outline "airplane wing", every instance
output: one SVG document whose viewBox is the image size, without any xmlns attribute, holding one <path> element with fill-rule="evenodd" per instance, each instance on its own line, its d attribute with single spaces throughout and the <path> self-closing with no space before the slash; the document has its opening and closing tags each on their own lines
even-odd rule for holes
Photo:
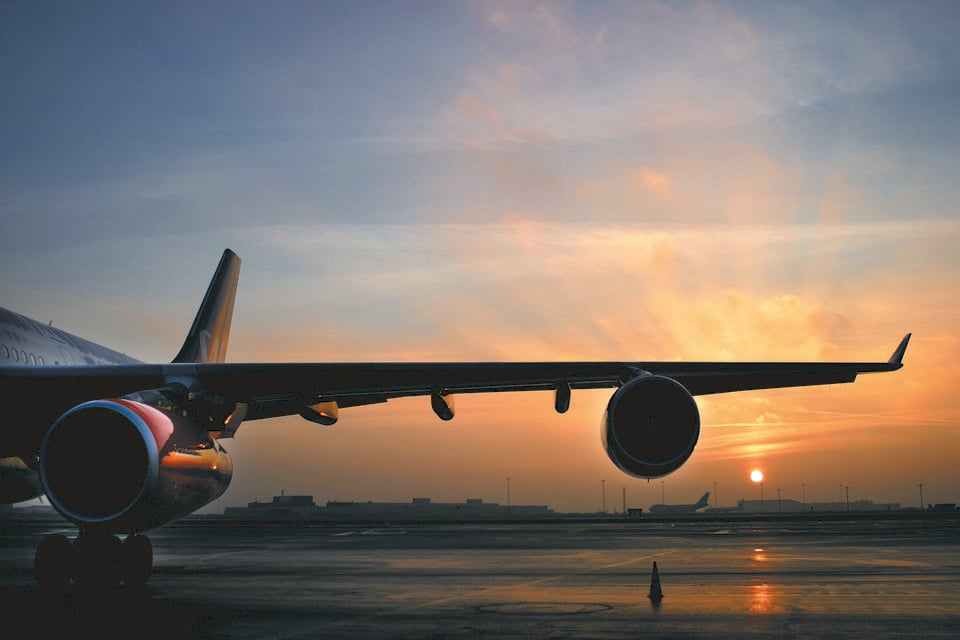
<svg viewBox="0 0 960 640">
<path fill-rule="evenodd" d="M 247 419 L 295 413 L 290 407 L 306 400 L 310 404 L 335 401 L 340 408 L 377 403 L 400 397 L 499 392 L 541 391 L 614 388 L 639 375 L 653 375 L 673 378 L 694 396 L 736 391 L 853 382 L 860 373 L 893 371 L 902 367 L 902 355 L 908 340 L 907 336 L 887 363 L 789 363 L 592 362 L 460 363 L 421 363 L 251 364 L 198 365 L 198 374 L 203 386 L 250 405 Z"/>
<path fill-rule="evenodd" d="M 50 367 L 0 367 L 5 407 L 23 398 L 47 398 L 58 405 L 44 407 L 57 414 L 79 402 L 92 398 L 117 397 L 183 380 L 196 381 L 204 391 L 220 399 L 247 405 L 246 420 L 301 414 L 309 407 L 330 402 L 341 408 L 380 403 L 396 398 L 429 395 L 436 400 L 463 393 L 555 391 L 560 399 L 569 390 L 618 387 L 638 376 L 650 375 L 671 378 L 687 389 L 692 396 L 738 391 L 854 382 L 859 374 L 899 370 L 911 334 L 907 334 L 886 362 L 528 362 L 506 363 L 463 362 L 437 363 L 191 363 Z"/>
</svg>

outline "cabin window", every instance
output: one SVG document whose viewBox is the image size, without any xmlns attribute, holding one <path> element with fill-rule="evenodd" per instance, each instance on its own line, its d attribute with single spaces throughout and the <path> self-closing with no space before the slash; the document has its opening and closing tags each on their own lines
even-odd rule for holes
<svg viewBox="0 0 960 640">
<path fill-rule="evenodd" d="M 9 359 L 10 357 L 10 351 L 7 345 L 0 345 L 0 354 L 1 352 L 4 359 Z"/>
<path fill-rule="evenodd" d="M 42 355 L 41 356 L 37 356 L 38 364 L 42 366 L 45 365 L 45 361 Z"/>
</svg>

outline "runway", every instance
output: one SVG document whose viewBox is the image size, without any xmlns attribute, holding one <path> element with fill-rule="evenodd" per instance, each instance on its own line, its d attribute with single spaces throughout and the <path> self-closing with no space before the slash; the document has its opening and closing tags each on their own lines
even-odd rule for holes
<svg viewBox="0 0 960 640">
<path fill-rule="evenodd" d="M 787 637 L 846 638 L 903 637 L 956 638 L 960 629 L 960 519 L 916 519 L 911 520 L 654 522 L 457 525 L 332 526 L 234 525 L 218 521 L 189 521 L 154 531 L 155 569 L 147 588 L 48 598 L 37 592 L 32 576 L 32 556 L 37 540 L 55 526 L 48 524 L 3 525 L 0 559 L 0 614 L 7 629 L 29 625 L 38 637 L 86 632 L 126 637 L 199 638 L 592 638 Z M 658 605 L 648 598 L 653 562 L 657 562 L 664 598 Z"/>
</svg>

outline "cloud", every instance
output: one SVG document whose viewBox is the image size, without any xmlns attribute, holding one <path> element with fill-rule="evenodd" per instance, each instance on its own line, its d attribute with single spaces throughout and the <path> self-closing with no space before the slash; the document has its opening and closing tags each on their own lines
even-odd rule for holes
<svg viewBox="0 0 960 640">
<path fill-rule="evenodd" d="M 789 23 L 762 10 L 746 11 L 715 3 L 698 3 L 681 7 L 644 3 L 640 6 L 602 4 L 585 11 L 570 11 L 565 4 L 482 4 L 483 24 L 497 33 L 496 49 L 477 59 L 460 94 L 477 96 L 492 105 L 518 129 L 543 131 L 550 140 L 615 140 L 646 131 L 727 129 L 794 110 L 845 99 L 849 94 L 869 95 L 929 72 L 932 64 L 916 42 L 889 20 L 864 21 L 847 15 L 822 16 L 801 6 L 791 7 Z M 540 81 L 521 88 L 512 82 L 506 92 L 502 70 L 521 68 Z M 456 133 L 457 122 L 448 121 L 442 129 Z"/>
<path fill-rule="evenodd" d="M 632 177 L 636 183 L 636 187 L 659 198 L 667 198 L 673 193 L 675 185 L 673 179 L 665 173 L 657 171 L 648 167 L 641 167 L 632 173 Z"/>
</svg>

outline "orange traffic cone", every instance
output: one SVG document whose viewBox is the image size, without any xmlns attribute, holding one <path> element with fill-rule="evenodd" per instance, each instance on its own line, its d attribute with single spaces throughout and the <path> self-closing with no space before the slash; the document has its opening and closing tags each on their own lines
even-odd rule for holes
<svg viewBox="0 0 960 640">
<path fill-rule="evenodd" d="M 663 598 L 663 594 L 660 582 L 658 569 L 656 561 L 654 561 L 653 566 L 651 581 L 650 591 L 648 595 L 652 602 L 659 603 Z"/>
</svg>

